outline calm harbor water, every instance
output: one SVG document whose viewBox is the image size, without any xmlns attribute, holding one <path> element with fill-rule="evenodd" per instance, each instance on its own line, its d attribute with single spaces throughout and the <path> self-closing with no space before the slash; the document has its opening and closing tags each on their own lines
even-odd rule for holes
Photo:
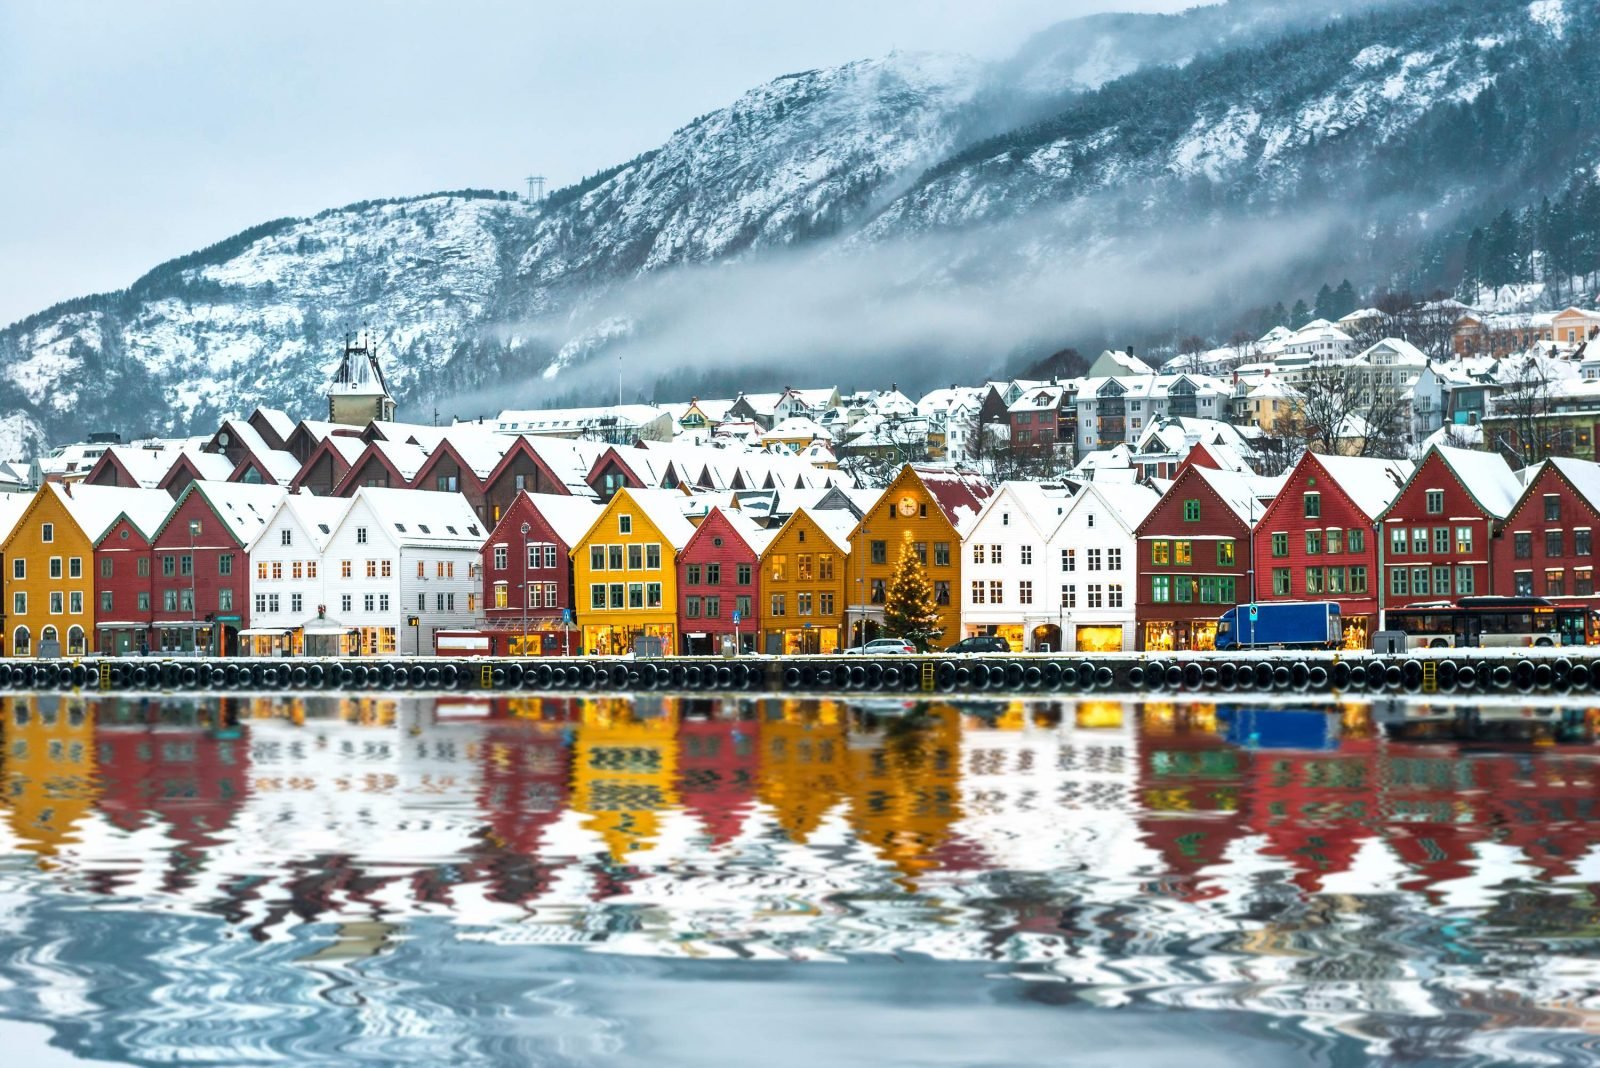
<svg viewBox="0 0 1600 1068">
<path fill-rule="evenodd" d="M 0 701 L 0 1040 L 10 1063 L 217 1064 L 1136 1064 L 1593 1063 L 1600 1051 L 1600 748 L 1521 731 L 1470 744 L 1386 740 L 1365 704 L 1247 705 L 1108 700 L 946 703 L 662 699 L 93 699 L 53 696 Z"/>
</svg>

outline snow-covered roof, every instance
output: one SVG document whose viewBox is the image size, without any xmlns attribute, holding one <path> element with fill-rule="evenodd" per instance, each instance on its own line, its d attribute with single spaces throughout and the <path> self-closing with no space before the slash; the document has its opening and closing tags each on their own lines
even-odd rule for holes
<svg viewBox="0 0 1600 1068">
<path fill-rule="evenodd" d="M 247 547 L 252 553 L 262 538 L 266 537 L 280 517 L 287 516 L 310 540 L 318 552 L 325 548 L 351 504 L 350 499 L 341 497 L 321 497 L 303 491 L 287 493 L 283 498 L 276 511 Z"/>
<path fill-rule="evenodd" d="M 981 474 L 974 471 L 913 464 L 914 472 L 937 502 L 951 524 L 964 536 L 982 509 L 983 504 L 995 491 L 993 485 Z"/>
<path fill-rule="evenodd" d="M 1314 454 L 1314 458 L 1340 488 L 1368 517 L 1375 519 L 1387 509 L 1413 472 L 1415 466 L 1409 461 L 1392 459 Z"/>
<path fill-rule="evenodd" d="M 419 446 L 402 441 L 375 439 L 369 444 L 372 449 L 383 456 L 408 483 L 412 481 L 426 461 L 429 454 Z"/>
<path fill-rule="evenodd" d="M 626 497 L 623 507 L 630 503 L 645 515 L 675 549 L 681 549 L 693 535 L 695 528 L 684 515 L 684 507 L 692 499 L 675 490 L 625 488 L 618 491 L 618 497 Z"/>
<path fill-rule="evenodd" d="M 22 493 L 0 493 L 0 546 L 9 538 L 18 520 L 33 500 L 33 495 Z"/>
<path fill-rule="evenodd" d="M 493 430 L 503 434 L 574 435 L 589 431 L 616 432 L 625 429 L 643 427 L 664 416 L 671 418 L 666 408 L 641 403 L 607 406 L 525 410 L 503 410 L 493 420 Z"/>
<path fill-rule="evenodd" d="M 1015 512 L 1042 536 L 1047 537 L 1053 532 L 1071 502 L 1072 494 L 1067 486 L 1029 481 L 1008 481 L 1001 484 L 983 504 L 978 515 L 964 534 L 971 534 L 986 526 L 996 512 Z"/>
<path fill-rule="evenodd" d="M 165 491 L 154 489 L 96 486 L 77 484 L 67 488 L 55 483 L 47 483 L 45 489 L 56 494 L 63 506 L 91 542 L 97 544 L 119 516 L 126 514 L 135 527 L 147 537 L 152 537 L 173 509 L 175 503 Z"/>
<path fill-rule="evenodd" d="M 214 512 L 227 526 L 230 533 L 239 544 L 245 546 L 251 545 L 275 513 L 287 491 L 280 485 L 208 481 L 198 480 L 186 487 L 180 502 L 193 493 L 201 494 Z"/>
<path fill-rule="evenodd" d="M 488 535 L 465 497 L 461 493 L 379 487 L 362 487 L 355 495 L 355 500 L 363 500 L 378 524 L 389 538 L 403 547 L 460 548 L 477 550 Z M 359 511 L 352 505 L 343 522 Z"/>
<path fill-rule="evenodd" d="M 553 530 L 563 543 L 569 546 L 575 545 L 594 524 L 604 507 L 591 497 L 556 494 L 536 494 L 520 491 L 519 496 L 526 498 Z"/>
<path fill-rule="evenodd" d="M 830 438 L 828 432 L 813 419 L 802 416 L 791 416 L 780 421 L 770 430 L 762 434 L 762 440 L 786 440 L 803 439 L 807 441 Z"/>
<path fill-rule="evenodd" d="M 794 516 L 803 514 L 808 518 L 843 552 L 847 554 L 852 550 L 850 536 L 854 529 L 857 521 L 850 511 L 839 509 L 817 509 L 809 507 L 802 507 L 795 510 Z"/>
<path fill-rule="evenodd" d="M 231 475 L 235 466 L 224 454 L 187 450 L 181 453 L 193 466 L 199 479 L 206 481 L 225 482 Z M 177 458 L 174 457 L 172 463 L 177 464 Z"/>
<path fill-rule="evenodd" d="M 1114 512 L 1130 531 L 1135 530 L 1160 501 L 1160 494 L 1149 486 L 1130 481 L 1095 480 L 1088 483 L 1078 497 L 1098 496 Z"/>
<path fill-rule="evenodd" d="M 1015 402 L 1008 407 L 1008 412 L 1013 413 L 1041 411 L 1053 411 L 1060 407 L 1065 390 L 1061 387 L 1052 385 L 1033 388 L 1022 393 Z"/>
<path fill-rule="evenodd" d="M 1097 373 L 1138 376 L 1155 374 L 1155 368 L 1131 353 L 1121 350 L 1104 350 L 1094 362 L 1094 367 Z M 1107 369 L 1114 365 L 1118 370 L 1112 373 Z"/>
<path fill-rule="evenodd" d="M 281 486 L 286 486 L 293 481 L 300 469 L 302 463 L 293 455 L 285 450 L 269 450 L 262 453 L 254 454 L 246 460 L 241 460 L 241 466 L 251 458 L 255 459 L 259 465 L 265 469 L 264 474 Z"/>
<path fill-rule="evenodd" d="M 1383 338 L 1355 356 L 1352 362 L 1371 364 L 1375 362 L 1374 356 L 1381 352 L 1391 353 L 1395 357 L 1391 364 L 1399 366 L 1414 365 L 1421 366 L 1428 362 L 1427 356 L 1413 344 L 1403 339 L 1393 338 Z"/>
<path fill-rule="evenodd" d="M 292 418 L 283 410 L 258 406 L 252 413 L 252 417 L 259 415 L 273 430 L 278 436 L 280 440 L 286 441 L 293 432 L 296 424 Z"/>
<path fill-rule="evenodd" d="M 172 466 L 185 450 L 167 442 L 157 442 L 145 445 L 114 445 L 107 450 L 106 456 L 110 457 L 132 478 L 139 488 L 156 488 L 170 471 Z M 209 456 L 215 454 L 196 454 Z"/>
<path fill-rule="evenodd" d="M 756 520 L 737 509 L 718 506 L 714 509 L 726 520 L 734 531 L 757 556 L 761 555 L 779 531 L 761 526 Z"/>
<path fill-rule="evenodd" d="M 1444 445 L 1437 445 L 1433 449 L 1482 508 L 1495 517 L 1502 518 L 1508 515 L 1523 490 L 1522 482 L 1499 453 L 1465 449 Z"/>
<path fill-rule="evenodd" d="M 492 432 L 473 424 L 460 424 L 452 427 L 441 443 L 447 443 L 467 467 L 481 480 L 486 478 L 500 462 L 514 438 Z"/>
<path fill-rule="evenodd" d="M 779 393 L 740 393 L 734 403 L 741 401 L 755 414 L 763 416 L 769 416 L 774 414 L 776 407 L 783 395 Z"/>
<path fill-rule="evenodd" d="M 1264 513 L 1268 502 L 1277 495 L 1285 481 L 1285 477 L 1270 478 L 1196 466 L 1185 469 L 1205 481 L 1223 502 L 1244 523 L 1252 526 Z"/>
</svg>

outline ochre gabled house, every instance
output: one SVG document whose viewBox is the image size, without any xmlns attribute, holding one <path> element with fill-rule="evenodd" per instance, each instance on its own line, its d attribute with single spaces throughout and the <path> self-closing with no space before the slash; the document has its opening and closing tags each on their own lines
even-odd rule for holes
<svg viewBox="0 0 1600 1068">
<path fill-rule="evenodd" d="M 598 655 L 620 654 L 633 650 L 635 638 L 642 636 L 660 638 L 663 653 L 675 652 L 678 642 L 676 556 L 695 531 L 681 511 L 684 494 L 666 490 L 619 489 L 602 510 L 599 518 L 573 548 L 574 586 L 585 651 Z"/>
<path fill-rule="evenodd" d="M 882 625 L 887 594 L 903 544 L 912 545 L 925 567 L 933 588 L 943 634 L 934 644 L 947 645 L 959 639 L 961 543 L 964 530 L 974 522 L 984 502 L 994 491 L 992 485 L 976 473 L 941 468 L 906 465 L 855 526 L 850 536 L 851 550 L 847 577 L 849 646 L 877 637 Z"/>
</svg>

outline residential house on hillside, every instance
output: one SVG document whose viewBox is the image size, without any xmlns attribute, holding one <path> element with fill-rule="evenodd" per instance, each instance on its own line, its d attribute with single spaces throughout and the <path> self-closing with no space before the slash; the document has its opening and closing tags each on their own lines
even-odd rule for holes
<svg viewBox="0 0 1600 1068">
<path fill-rule="evenodd" d="M 1249 595 L 1248 555 L 1252 530 L 1283 481 L 1268 479 L 1186 464 L 1135 533 L 1139 544 L 1136 617 L 1139 622 L 1138 645 L 1143 652 L 1214 649 L 1217 617 Z"/>
<path fill-rule="evenodd" d="M 1496 587 L 1491 561 L 1495 536 L 1524 491 L 1521 480 L 1499 454 L 1435 445 L 1424 454 L 1406 484 L 1380 516 L 1384 544 L 1379 548 L 1385 588 L 1381 605 L 1385 610 L 1465 596 L 1509 593 Z"/>
<path fill-rule="evenodd" d="M 1168 417 L 1186 417 L 1219 420 L 1227 415 L 1231 404 L 1231 389 L 1221 381 L 1201 375 L 1178 374 L 1109 378 L 1090 377 L 1082 380 L 1076 395 L 1075 407 L 1080 449 L 1084 451 L 1137 441 L 1149 423 Z"/>
<path fill-rule="evenodd" d="M 1014 450 L 1034 452 L 1053 452 L 1061 448 L 1070 449 L 1075 445 L 1076 425 L 1072 418 L 1073 411 L 1070 394 L 1066 388 L 1054 384 L 1036 387 L 1023 393 L 1008 409 L 1010 424 L 1010 440 Z"/>
<path fill-rule="evenodd" d="M 1414 470 L 1408 461 L 1320 455 L 1307 451 L 1288 475 L 1283 487 L 1256 523 L 1251 567 L 1257 577 L 1251 596 L 1254 601 L 1334 601 L 1340 605 L 1345 649 L 1367 649 L 1378 622 L 1378 518 L 1390 505 Z M 1246 644 L 1253 638 L 1246 628 L 1239 637 Z"/>
<path fill-rule="evenodd" d="M 796 507 L 781 526 L 772 531 L 758 567 L 760 587 L 757 597 L 763 651 L 772 655 L 829 653 L 839 651 L 844 644 L 847 579 L 849 572 L 850 535 L 859 516 L 849 508 L 825 509 L 813 506 Z"/>
<path fill-rule="evenodd" d="M 627 444 L 640 440 L 670 441 L 675 434 L 675 422 L 669 410 L 654 405 L 623 404 L 610 406 L 559 409 L 502 411 L 492 422 L 493 430 L 499 434 L 578 439 L 615 444 Z"/>
<path fill-rule="evenodd" d="M 1060 651 L 1061 644 L 1056 607 L 1048 580 L 1050 572 L 1045 556 L 1047 542 L 1073 498 L 1070 487 L 1008 480 L 986 500 L 964 536 L 961 553 L 965 557 L 961 590 L 961 634 L 947 636 L 947 645 L 960 638 L 984 635 L 1004 638 L 1013 651 Z"/>
<path fill-rule="evenodd" d="M 491 650 L 514 655 L 554 655 L 581 651 L 581 636 L 574 632 L 575 615 L 572 558 L 574 548 L 599 519 L 602 507 L 592 498 L 567 494 L 533 493 L 519 491 L 483 545 L 481 567 L 486 630 L 491 634 Z"/>
<path fill-rule="evenodd" d="M 329 599 L 326 547 L 351 505 L 351 499 L 290 492 L 285 495 L 265 525 L 248 544 L 250 627 L 240 632 L 241 654 L 256 656 L 304 655 L 305 651 L 305 626 L 321 614 L 325 618 Z"/>
</svg>

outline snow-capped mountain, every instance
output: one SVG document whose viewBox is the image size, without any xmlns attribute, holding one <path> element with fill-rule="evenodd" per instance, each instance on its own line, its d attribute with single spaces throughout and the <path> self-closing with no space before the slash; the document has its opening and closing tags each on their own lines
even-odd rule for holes
<svg viewBox="0 0 1600 1068">
<path fill-rule="evenodd" d="M 1554 194 L 1597 159 L 1600 14 L 1576 0 L 1349 0 L 1341 5 L 1238 0 L 1177 16 L 1103 15 L 1054 26 L 1002 63 L 909 52 L 778 78 L 676 131 L 662 146 L 532 205 L 505 194 L 457 193 L 361 204 L 267 224 L 155 269 L 124 291 L 69 301 L 0 331 L 0 453 L 26 449 L 19 439 L 178 430 L 263 401 L 312 415 L 341 330 L 373 325 L 405 419 L 474 412 L 588 387 L 587 368 L 623 361 L 630 393 L 648 393 L 662 376 L 752 370 L 751 386 L 793 376 L 898 377 L 903 384 L 1000 373 L 1009 358 L 1088 338 L 1242 311 L 1346 273 L 1360 284 L 1450 280 L 1449 254 L 1429 244 L 1437 232 Z"/>
</svg>

